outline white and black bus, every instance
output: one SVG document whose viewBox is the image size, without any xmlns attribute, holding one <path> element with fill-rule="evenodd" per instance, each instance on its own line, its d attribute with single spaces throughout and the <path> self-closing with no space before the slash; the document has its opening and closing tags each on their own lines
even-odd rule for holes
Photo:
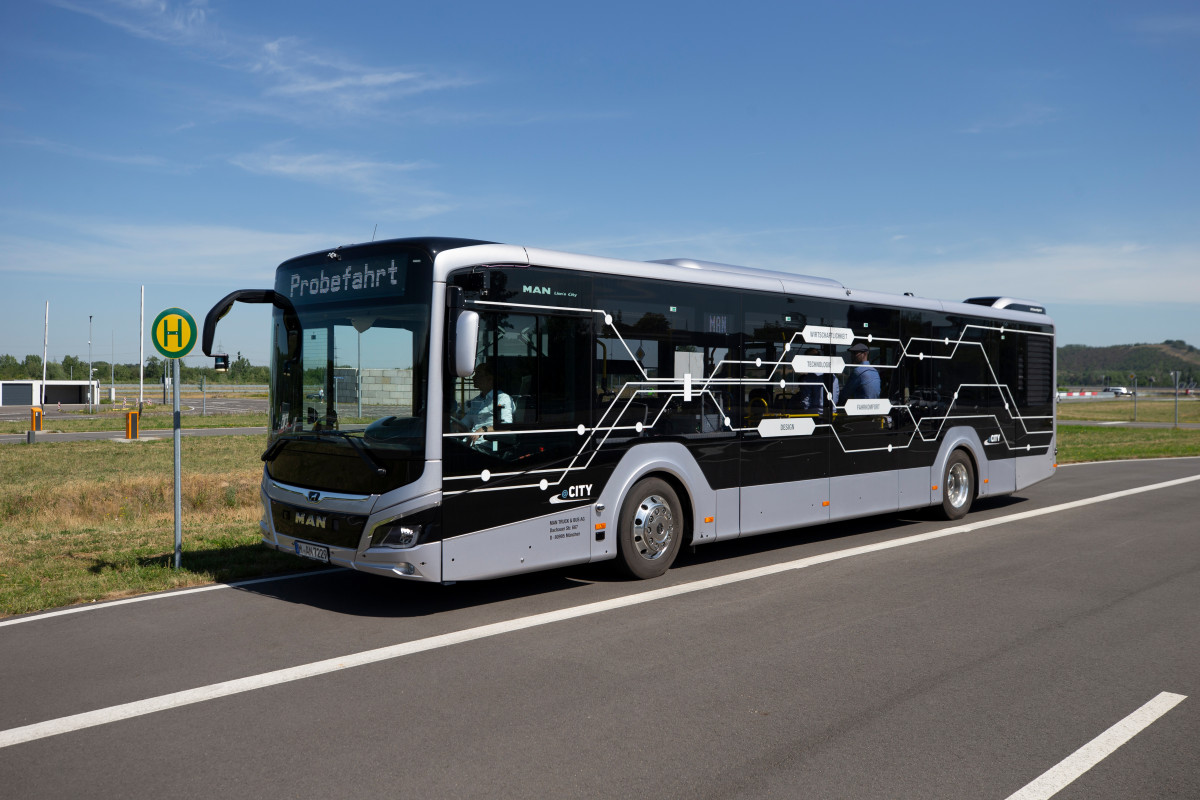
<svg viewBox="0 0 1200 800">
<path fill-rule="evenodd" d="M 966 514 L 975 498 L 1009 494 L 1051 476 L 1056 465 L 1054 325 L 1039 304 L 1007 298 L 983 298 L 960 303 L 847 289 L 839 281 L 696 261 L 632 262 L 461 239 L 413 238 L 350 246 L 299 257 L 279 265 L 274 289 L 233 292 L 209 312 L 204 331 L 204 352 L 211 356 L 214 327 L 236 301 L 273 304 L 269 443 L 263 457 L 263 540 L 269 546 L 345 567 L 417 580 L 453 583 L 614 558 L 632 576 L 650 578 L 668 570 L 681 547 L 932 505 L 954 520 Z"/>
</svg>

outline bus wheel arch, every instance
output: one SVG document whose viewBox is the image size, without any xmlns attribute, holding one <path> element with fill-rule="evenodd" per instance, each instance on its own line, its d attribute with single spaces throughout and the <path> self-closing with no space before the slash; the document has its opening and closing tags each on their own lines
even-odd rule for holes
<svg viewBox="0 0 1200 800">
<path fill-rule="evenodd" d="M 658 577 L 668 570 L 684 545 L 691 540 L 692 520 L 691 498 L 679 481 L 668 474 L 653 472 L 636 479 L 622 501 L 617 522 L 618 562 L 624 572 L 631 577 L 642 579 Z"/>
</svg>

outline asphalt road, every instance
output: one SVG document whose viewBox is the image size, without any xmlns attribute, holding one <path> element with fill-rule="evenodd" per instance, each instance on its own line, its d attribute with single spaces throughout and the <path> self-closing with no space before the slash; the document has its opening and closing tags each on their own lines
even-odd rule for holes
<svg viewBox="0 0 1200 800">
<path fill-rule="evenodd" d="M 1123 720 L 1129 739 L 1069 784 L 1056 798 L 1200 798 L 1200 479 L 1200 459 L 1074 465 L 1016 497 L 982 502 L 963 525 L 916 515 L 894 515 L 698 548 L 657 582 L 616 581 L 601 565 L 449 587 L 408 584 L 343 572 L 89 607 L 84 612 L 0 620 L 0 786 L 5 797 L 365 797 L 1008 798 Z M 1129 722 L 1135 711 L 1165 692 L 1187 697 L 1142 728 Z M 41 723 L 37 738 L 14 743 L 22 728 Z M 71 716 L 97 711 L 90 728 Z"/>
</svg>

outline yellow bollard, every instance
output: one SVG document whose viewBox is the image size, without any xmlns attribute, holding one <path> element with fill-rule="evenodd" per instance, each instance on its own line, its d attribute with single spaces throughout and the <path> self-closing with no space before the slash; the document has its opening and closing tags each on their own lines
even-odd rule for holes
<svg viewBox="0 0 1200 800">
<path fill-rule="evenodd" d="M 128 411 L 126 414 L 126 439 L 139 439 L 139 411 Z"/>
</svg>

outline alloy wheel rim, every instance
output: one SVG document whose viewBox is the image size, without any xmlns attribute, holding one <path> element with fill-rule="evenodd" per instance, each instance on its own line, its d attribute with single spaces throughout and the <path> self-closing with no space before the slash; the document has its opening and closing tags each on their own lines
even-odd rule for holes
<svg viewBox="0 0 1200 800">
<path fill-rule="evenodd" d="M 948 472 L 946 491 L 949 502 L 955 508 L 962 508 L 969 497 L 969 479 L 966 467 L 961 463 L 954 463 Z"/>
<path fill-rule="evenodd" d="M 646 498 L 640 503 L 633 520 L 633 542 L 642 558 L 652 561 L 662 557 L 669 549 L 674 536 L 674 520 L 670 506 L 659 495 L 653 495 Z"/>
</svg>

